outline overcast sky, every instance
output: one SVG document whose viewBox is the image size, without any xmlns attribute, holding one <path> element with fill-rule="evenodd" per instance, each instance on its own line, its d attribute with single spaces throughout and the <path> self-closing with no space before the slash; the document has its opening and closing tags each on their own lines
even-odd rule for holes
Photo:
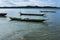
<svg viewBox="0 0 60 40">
<path fill-rule="evenodd" d="M 60 6 L 59 1 L 60 3 L 60 0 L 0 0 L 0 6 L 25 6 L 29 5 L 34 6 Z"/>
</svg>

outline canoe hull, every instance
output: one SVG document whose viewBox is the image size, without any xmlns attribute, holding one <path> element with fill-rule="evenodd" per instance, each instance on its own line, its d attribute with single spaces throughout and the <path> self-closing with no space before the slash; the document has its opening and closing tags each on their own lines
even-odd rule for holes
<svg viewBox="0 0 60 40">
<path fill-rule="evenodd" d="M 0 13 L 0 17 L 3 17 L 7 15 L 7 13 Z"/>
<path fill-rule="evenodd" d="M 47 12 L 52 13 L 56 13 L 56 11 L 39 11 L 42 12 Z"/>
<path fill-rule="evenodd" d="M 41 22 L 46 21 L 44 19 L 42 20 L 38 19 L 40 20 L 31 19 L 27 19 L 15 18 L 10 17 L 11 20 L 22 21 L 34 22 Z"/>
<path fill-rule="evenodd" d="M 20 13 L 20 17 L 22 15 L 33 16 L 44 16 L 44 14 L 30 14 Z"/>
</svg>

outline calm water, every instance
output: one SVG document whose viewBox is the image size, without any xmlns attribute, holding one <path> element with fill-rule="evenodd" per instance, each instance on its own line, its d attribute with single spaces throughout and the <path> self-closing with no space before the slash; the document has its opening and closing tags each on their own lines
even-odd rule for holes
<svg viewBox="0 0 60 40">
<path fill-rule="evenodd" d="M 43 9 L 39 8 L 41 9 L 0 9 L 0 12 L 7 12 L 8 14 L 7 13 L 7 18 L 0 18 L 0 40 L 24 40 L 22 39 L 31 40 L 60 40 L 60 9 Z M 19 14 L 20 11 L 24 13 L 35 13 L 40 14 L 41 12 L 40 11 L 42 10 L 55 10 L 56 12 L 57 13 L 44 12 L 46 13 L 42 12 L 45 14 L 45 18 L 48 18 L 48 20 L 47 20 L 43 23 L 29 22 L 13 21 L 11 21 L 10 22 L 9 17 L 20 17 Z M 35 16 L 30 17 L 29 15 L 29 18 L 44 18 L 40 16 L 35 17 Z M 23 18 L 28 16 L 22 16 L 22 18 Z"/>
</svg>

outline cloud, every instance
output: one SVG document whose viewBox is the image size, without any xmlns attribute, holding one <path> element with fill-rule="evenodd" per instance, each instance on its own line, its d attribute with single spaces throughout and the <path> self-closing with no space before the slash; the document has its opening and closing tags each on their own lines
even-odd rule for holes
<svg viewBox="0 0 60 40">
<path fill-rule="evenodd" d="M 34 5 L 41 6 L 56 6 L 56 1 L 52 0 L 0 0 L 0 6 L 24 6 L 29 5 L 36 6 Z"/>
<path fill-rule="evenodd" d="M 51 0 L 31 0 L 29 1 L 35 4 L 35 5 L 44 6 L 53 6 L 51 5 L 55 6 L 56 5 L 55 2 L 54 2 Z"/>
</svg>

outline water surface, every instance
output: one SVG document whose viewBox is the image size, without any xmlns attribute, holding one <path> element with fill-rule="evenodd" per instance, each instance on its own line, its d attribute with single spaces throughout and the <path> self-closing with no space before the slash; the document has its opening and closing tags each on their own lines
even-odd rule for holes
<svg viewBox="0 0 60 40">
<path fill-rule="evenodd" d="M 7 18 L 0 18 L 0 40 L 20 40 L 24 38 L 24 39 L 29 40 L 60 40 L 59 36 L 60 38 L 60 9 L 45 9 L 39 8 L 41 9 L 0 9 L 0 12 L 7 12 L 8 14 L 7 13 Z M 39 11 L 43 10 L 54 10 L 57 12 L 55 13 L 47 12 L 49 13 L 45 12 L 42 12 L 46 15 L 44 17 L 47 18 L 49 19 L 47 20 L 43 23 L 37 22 L 27 22 L 15 21 L 11 21 L 10 22 L 9 17 L 20 17 L 19 12 L 20 14 L 20 11 L 24 13 L 29 13 L 40 14 L 41 12 Z M 34 18 L 40 18 L 38 19 L 42 18 L 44 18 L 40 16 L 35 17 L 37 16 L 31 16 L 33 17 L 29 16 L 22 16 L 23 19 L 23 17 Z"/>
</svg>

